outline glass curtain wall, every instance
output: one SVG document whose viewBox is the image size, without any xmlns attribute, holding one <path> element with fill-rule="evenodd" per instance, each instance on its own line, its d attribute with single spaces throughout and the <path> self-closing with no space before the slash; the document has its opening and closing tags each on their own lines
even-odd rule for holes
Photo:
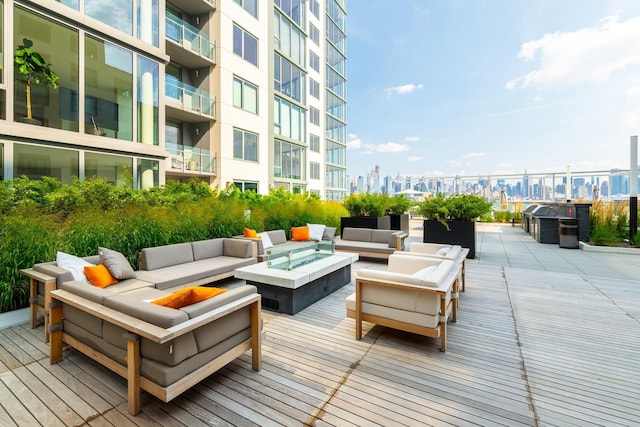
<svg viewBox="0 0 640 427">
<path fill-rule="evenodd" d="M 79 176 L 79 153 L 73 150 L 69 150 L 40 146 L 21 144 L 14 144 L 14 177 L 25 176 L 31 179 L 40 179 L 45 176 L 57 178 L 63 184 L 72 184 L 74 177 Z"/>
<path fill-rule="evenodd" d="M 90 36 L 85 36 L 85 131 L 96 135 L 131 141 L 133 140 L 133 65 L 132 52 L 128 51 L 110 43 Z"/>
<path fill-rule="evenodd" d="M 33 43 L 32 49 L 41 54 L 45 60 L 52 65 L 52 69 L 58 76 L 59 89 L 55 89 L 50 86 L 40 85 L 32 83 L 30 87 L 30 100 L 32 116 L 31 121 L 27 117 L 27 90 L 26 77 L 16 71 L 14 75 L 15 81 L 14 106 L 14 120 L 59 129 L 78 131 L 79 126 L 78 113 L 79 68 L 78 39 L 78 31 L 19 7 L 14 8 L 14 49 L 23 44 L 25 38 Z"/>
</svg>

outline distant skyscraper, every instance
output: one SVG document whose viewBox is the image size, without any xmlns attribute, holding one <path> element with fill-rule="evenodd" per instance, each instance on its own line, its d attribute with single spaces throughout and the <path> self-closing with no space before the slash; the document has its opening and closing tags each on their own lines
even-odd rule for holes
<svg viewBox="0 0 640 427">
<path fill-rule="evenodd" d="M 531 197 L 529 189 L 529 177 L 527 173 L 527 170 L 525 169 L 523 180 L 522 197 L 527 198 Z"/>
</svg>

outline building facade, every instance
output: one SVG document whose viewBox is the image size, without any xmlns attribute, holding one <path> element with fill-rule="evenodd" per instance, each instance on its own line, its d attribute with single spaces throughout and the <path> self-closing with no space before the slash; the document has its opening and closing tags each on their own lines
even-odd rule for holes
<svg viewBox="0 0 640 427">
<path fill-rule="evenodd" d="M 270 188 L 284 187 L 294 192 L 314 192 L 327 199 L 341 200 L 346 193 L 346 6 L 344 0 L 185 0 L 169 2 L 162 0 L 126 0 L 107 2 L 100 0 L 0 0 L 0 178 L 7 180 L 25 176 L 35 179 L 50 175 L 65 183 L 96 176 L 118 184 L 132 179 L 138 189 L 164 184 L 168 178 L 183 181 L 195 176 L 221 189 L 233 183 L 239 188 L 267 194 Z M 31 82 L 28 96 L 26 77 L 14 67 L 14 51 L 26 43 L 43 56 L 60 79 L 58 88 Z"/>
</svg>

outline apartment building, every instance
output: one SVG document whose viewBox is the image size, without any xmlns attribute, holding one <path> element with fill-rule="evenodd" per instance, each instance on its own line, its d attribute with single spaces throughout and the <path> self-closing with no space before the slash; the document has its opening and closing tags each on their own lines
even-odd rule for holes
<svg viewBox="0 0 640 427">
<path fill-rule="evenodd" d="M 127 0 L 0 0 L 0 178 L 56 176 L 63 183 L 97 176 L 118 184 L 131 178 L 138 189 L 164 184 L 169 179 L 185 181 L 195 176 L 221 189 L 233 183 L 241 189 L 267 193 L 269 189 L 283 187 L 295 192 L 314 192 L 327 199 L 341 200 L 346 194 L 346 9 L 345 0 Z M 28 97 L 26 79 L 14 66 L 14 51 L 27 43 L 47 61 L 58 77 L 59 88 L 31 82 Z"/>
</svg>

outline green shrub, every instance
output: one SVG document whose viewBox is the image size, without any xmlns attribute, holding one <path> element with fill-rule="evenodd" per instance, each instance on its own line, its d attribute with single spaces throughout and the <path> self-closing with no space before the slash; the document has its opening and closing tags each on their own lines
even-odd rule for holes
<svg viewBox="0 0 640 427">
<path fill-rule="evenodd" d="M 356 194 L 352 194 L 346 197 L 343 202 L 343 205 L 348 212 L 350 216 L 369 217 L 379 217 L 384 215 L 390 204 L 389 196 L 384 194 L 364 193 L 360 193 Z"/>
<path fill-rule="evenodd" d="M 417 209 L 418 213 L 426 219 L 435 220 L 441 222 L 448 230 L 447 220 L 474 221 L 481 217 L 490 213 L 492 208 L 492 204 L 484 200 L 484 198 L 471 194 L 459 194 L 446 197 L 442 194 L 438 194 L 437 196 L 428 198 L 419 204 Z"/>
<path fill-rule="evenodd" d="M 37 181 L 21 178 L 12 182 L 0 181 L 0 312 L 25 307 L 28 303 L 28 280 L 18 272 L 36 263 L 54 260 L 58 250 L 78 256 L 96 255 L 99 247 L 105 247 L 122 252 L 132 265 L 137 268 L 139 251 L 143 248 L 183 242 L 230 236 L 242 234 L 244 225 L 261 231 L 281 229 L 288 233 L 291 227 L 311 223 L 322 223 L 337 228 L 346 211 L 340 202 L 323 202 L 315 195 L 298 195 L 281 189 L 272 191 L 269 195 L 241 192 L 233 187 L 213 191 L 208 184 L 195 180 L 184 183 L 168 181 L 165 186 L 144 190 L 134 190 L 128 185 L 112 185 L 102 180 L 77 181 L 70 185 L 62 185 L 52 177 Z M 251 210 L 249 220 L 244 217 L 247 210 Z"/>
</svg>

